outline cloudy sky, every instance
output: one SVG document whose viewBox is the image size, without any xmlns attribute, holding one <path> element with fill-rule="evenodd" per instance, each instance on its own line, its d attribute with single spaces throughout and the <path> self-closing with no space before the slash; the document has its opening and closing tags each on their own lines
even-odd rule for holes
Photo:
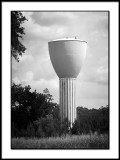
<svg viewBox="0 0 120 160">
<path fill-rule="evenodd" d="M 23 43 L 27 49 L 24 55 L 20 59 L 19 63 L 12 59 L 12 81 L 18 84 L 22 84 L 23 86 L 27 85 L 31 85 L 31 91 L 38 90 L 36 91 L 42 93 L 45 88 L 48 88 L 50 92 L 53 96 L 55 102 L 59 103 L 59 79 L 56 74 L 51 63 L 48 50 L 48 42 L 55 39 L 67 37 L 73 38 L 75 36 L 81 40 L 87 41 L 87 56 L 85 62 L 79 75 L 76 81 L 76 90 L 77 98 L 76 96 L 77 106 L 81 106 L 89 108 L 98 108 L 102 106 L 106 106 L 108 103 L 108 12 L 24 12 L 24 14 L 28 20 L 22 25 L 25 27 L 25 31 L 26 35 L 24 37 Z"/>
</svg>

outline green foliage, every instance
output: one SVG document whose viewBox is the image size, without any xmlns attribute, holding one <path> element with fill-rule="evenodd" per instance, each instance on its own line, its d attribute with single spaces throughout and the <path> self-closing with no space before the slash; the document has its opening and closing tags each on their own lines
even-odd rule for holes
<svg viewBox="0 0 120 160">
<path fill-rule="evenodd" d="M 25 129 L 27 127 L 29 123 L 34 121 L 38 119 L 38 118 L 45 117 L 51 113 L 54 106 L 54 105 L 48 102 L 48 100 L 44 94 L 38 93 L 36 91 L 32 92 L 29 90 L 31 89 L 29 85 L 24 87 L 19 84 L 20 85 L 17 85 L 13 83 L 11 89 L 11 106 L 12 122 L 17 125 L 18 129 Z"/>
<path fill-rule="evenodd" d="M 13 121 L 11 127 L 12 128 L 11 132 L 11 136 L 14 137 L 18 137 L 19 131 L 17 127 L 17 125 L 16 127 Z"/>
<path fill-rule="evenodd" d="M 19 63 L 19 56 L 23 56 L 22 55 L 25 51 L 26 49 L 24 45 L 20 42 L 20 39 L 23 39 L 23 35 L 25 34 L 24 29 L 21 25 L 23 23 L 27 20 L 25 17 L 26 16 L 23 16 L 21 12 L 17 11 L 11 11 L 11 54 Z"/>
<path fill-rule="evenodd" d="M 66 137 L 66 134 L 70 134 L 71 132 L 70 123 L 66 117 L 62 123 L 61 122 L 60 131 L 60 135 L 65 135 Z"/>
<path fill-rule="evenodd" d="M 51 114 L 43 118 L 39 118 L 39 119 L 33 122 L 33 123 L 35 130 L 35 135 L 33 136 L 38 137 L 55 137 L 59 135 L 60 129 L 60 121 L 56 121 L 56 118 Z"/>
<path fill-rule="evenodd" d="M 35 131 L 34 127 L 32 123 L 30 123 L 27 127 L 26 133 L 28 137 L 34 137 L 35 133 Z"/>
<path fill-rule="evenodd" d="M 75 120 L 75 122 L 73 124 L 71 131 L 71 133 L 76 135 L 79 134 L 79 129 L 80 131 L 79 126 L 77 122 L 77 120 Z"/>
<path fill-rule="evenodd" d="M 58 128 L 60 120 L 58 119 L 60 118 L 59 113 L 58 105 L 55 103 L 51 103 L 52 99 L 48 89 L 46 94 L 37 93 L 35 89 L 34 93 L 29 90 L 31 89 L 29 85 L 24 87 L 21 84 L 17 85 L 14 83 L 13 82 L 11 89 L 11 123 L 15 124 L 14 125 L 12 128 L 12 129 L 13 134 L 11 135 L 16 137 L 16 133 L 19 136 L 23 136 L 21 135 L 28 136 L 37 136 L 41 137 L 45 136 L 47 137 L 53 135 L 58 134 L 59 130 Z M 19 134 L 14 131 L 15 129 L 18 130 L 19 130 Z M 47 93 L 47 97 L 46 95 Z"/>
<path fill-rule="evenodd" d="M 77 135 L 71 136 L 61 137 L 39 138 L 31 138 L 27 139 L 23 138 L 12 138 L 12 149 L 31 149 L 109 149 L 109 136 L 106 134 L 97 135 L 93 134 L 94 135 L 85 135 L 75 136 Z"/>
<path fill-rule="evenodd" d="M 86 134 L 90 133 L 90 131 L 94 133 L 95 132 L 97 131 L 99 133 L 108 133 L 109 131 L 109 108 L 107 105 L 106 107 L 102 107 L 98 109 L 89 109 L 81 107 L 78 107 L 77 110 L 77 122 L 76 120 L 73 126 L 72 131 L 75 134 Z"/>
<path fill-rule="evenodd" d="M 47 101 L 50 102 L 55 99 L 52 98 L 52 96 L 47 88 L 43 90 L 43 94 L 45 94 L 46 98 Z"/>
<path fill-rule="evenodd" d="M 30 89 L 31 89 L 29 85 L 24 87 L 20 86 L 22 85 L 17 85 L 13 83 L 12 87 L 11 88 L 11 112 L 12 116 L 11 117 L 13 123 L 17 125 L 18 129 L 26 128 L 30 121 L 30 112 L 31 106 L 33 102 L 32 99 L 33 101 L 33 96 L 31 92 L 30 93 Z"/>
</svg>

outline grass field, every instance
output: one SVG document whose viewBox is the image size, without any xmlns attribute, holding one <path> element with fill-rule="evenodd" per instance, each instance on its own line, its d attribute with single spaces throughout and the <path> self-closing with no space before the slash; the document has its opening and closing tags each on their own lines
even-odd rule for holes
<svg viewBox="0 0 120 160">
<path fill-rule="evenodd" d="M 55 137 L 45 138 L 12 138 L 11 147 L 13 149 L 109 149 L 109 139 L 108 135 L 104 135 L 100 134 L 102 135 L 81 135 L 73 136 L 59 137 L 53 138 Z"/>
</svg>

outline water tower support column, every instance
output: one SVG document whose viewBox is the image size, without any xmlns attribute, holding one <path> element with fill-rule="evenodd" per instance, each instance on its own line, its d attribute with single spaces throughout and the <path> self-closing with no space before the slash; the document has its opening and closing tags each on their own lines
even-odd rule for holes
<svg viewBox="0 0 120 160">
<path fill-rule="evenodd" d="M 66 118 L 70 121 L 71 125 L 72 128 L 72 123 L 75 121 L 76 117 L 76 99 L 75 101 L 76 94 L 75 96 L 76 92 L 75 90 L 76 86 L 75 88 L 76 80 L 76 78 L 60 78 L 59 80 L 60 90 L 59 95 L 60 93 L 59 97 L 60 97 L 59 103 L 60 101 L 60 109 L 61 119 L 62 121 Z"/>
</svg>

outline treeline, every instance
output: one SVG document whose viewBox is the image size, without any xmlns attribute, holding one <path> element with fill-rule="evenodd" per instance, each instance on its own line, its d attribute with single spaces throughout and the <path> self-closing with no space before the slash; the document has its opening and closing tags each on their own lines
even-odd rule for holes
<svg viewBox="0 0 120 160">
<path fill-rule="evenodd" d="M 77 108 L 77 119 L 74 124 L 72 128 L 70 128 L 70 123 L 69 123 L 66 118 L 63 123 L 61 123 L 60 114 L 60 108 L 58 104 L 51 102 L 53 101 L 53 97 L 52 96 L 47 88 L 42 92 L 44 93 L 38 93 L 36 90 L 32 92 L 30 91 L 31 89 L 29 85 L 24 87 L 21 84 L 17 85 L 14 82 L 11 87 L 11 136 L 14 137 L 43 137 L 60 136 L 68 134 L 80 134 L 84 133 L 86 134 L 88 133 L 97 131 L 99 133 L 109 132 L 109 108 L 108 106 L 101 108 L 97 110 L 93 109 L 90 110 L 86 108 L 80 107 Z"/>
<path fill-rule="evenodd" d="M 73 130 L 74 134 L 87 134 L 92 132 L 92 133 L 96 132 L 97 133 L 109 133 L 109 109 L 108 105 L 104 107 L 102 106 L 101 108 L 97 109 L 89 109 L 81 107 L 77 107 L 77 119 L 74 124 L 73 126 Z"/>
</svg>

